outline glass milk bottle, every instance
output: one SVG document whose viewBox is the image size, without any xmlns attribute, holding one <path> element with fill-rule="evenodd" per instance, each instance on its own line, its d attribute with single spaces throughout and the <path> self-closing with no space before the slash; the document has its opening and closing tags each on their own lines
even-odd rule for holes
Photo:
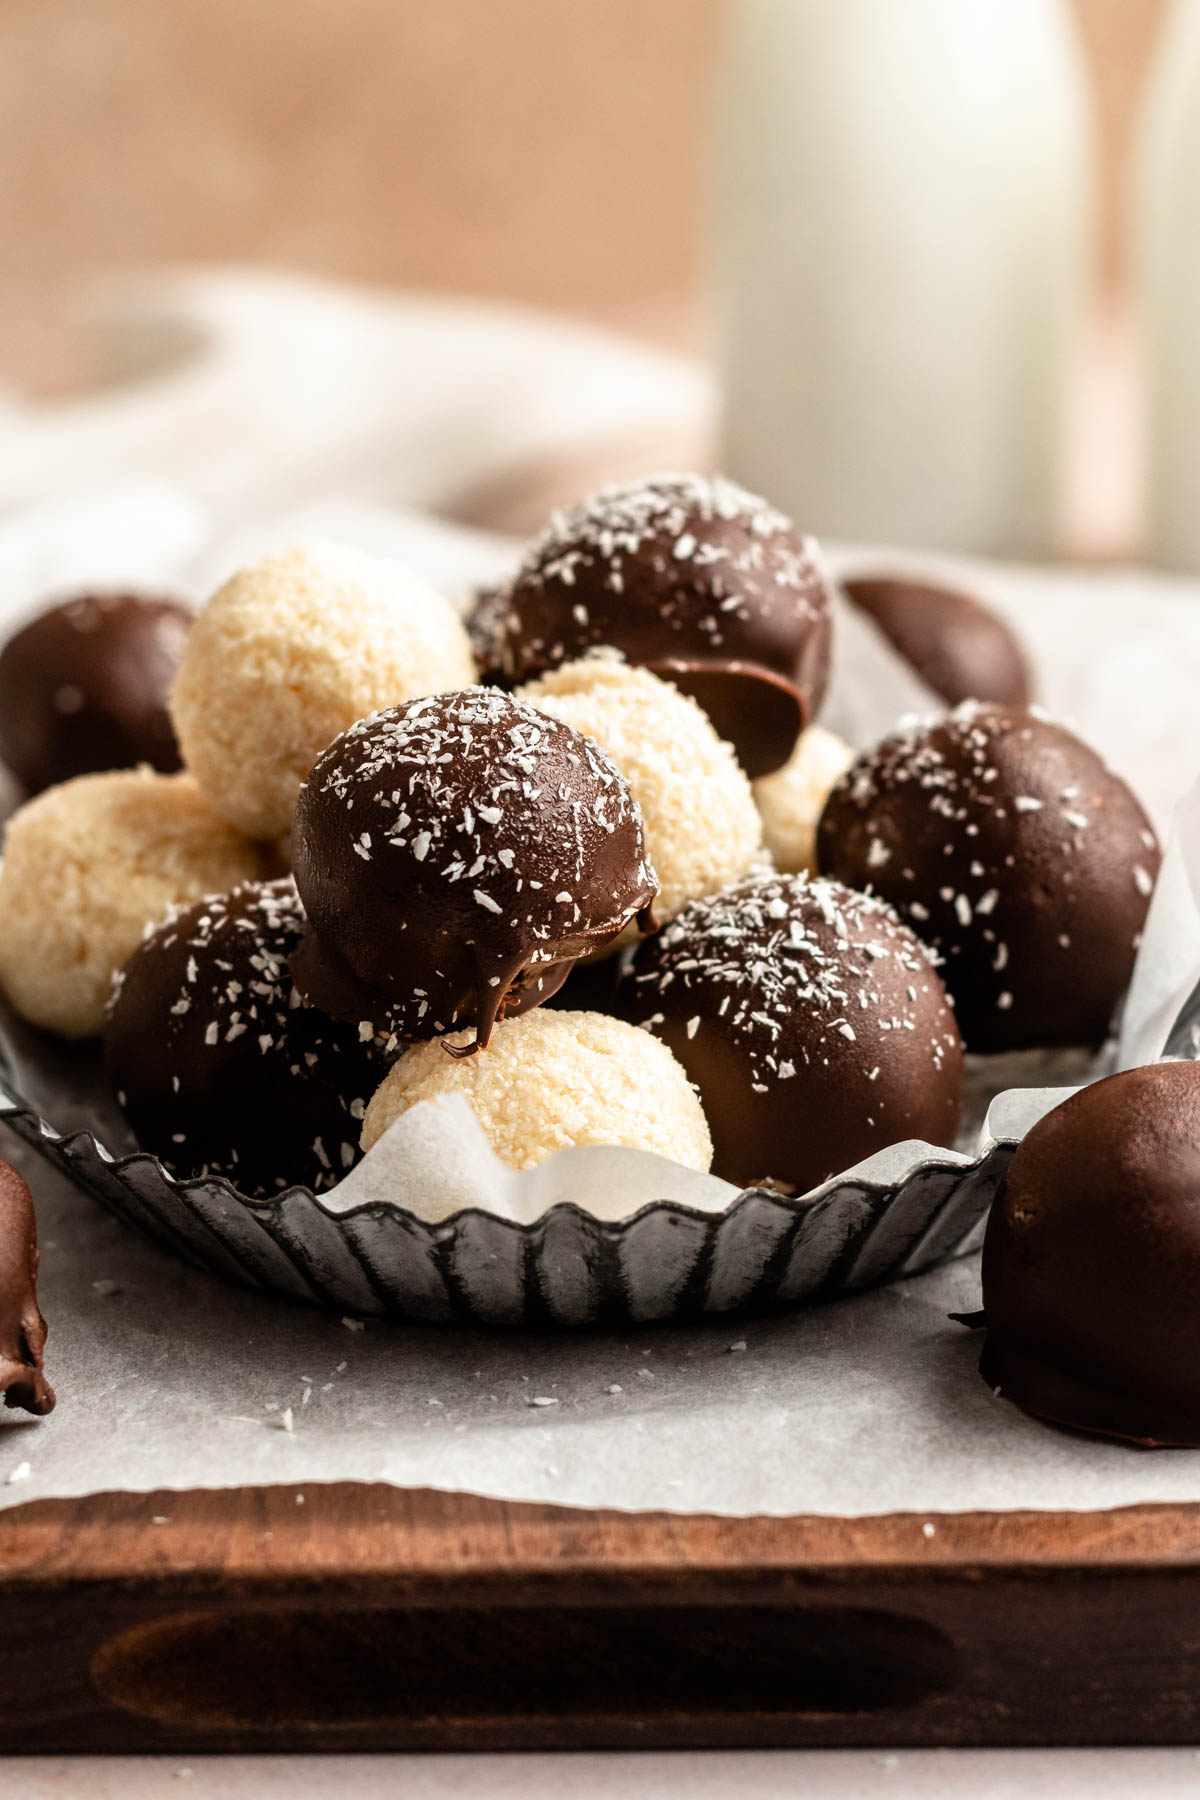
<svg viewBox="0 0 1200 1800">
<path fill-rule="evenodd" d="M 1148 93 L 1138 160 L 1136 246 L 1142 319 L 1145 418 L 1146 548 L 1150 561 L 1176 570 L 1200 572 L 1200 4 L 1195 0 L 1174 0 Z"/>
<path fill-rule="evenodd" d="M 726 471 L 791 513 L 803 529 L 845 538 L 1032 557 L 1050 554 L 1059 536 L 1069 394 L 1083 321 L 1090 269 L 1092 140 L 1082 67 L 1068 18 L 1057 0 L 735 0 L 718 117 L 715 169 L 715 265 L 723 407 L 720 460 Z"/>
</svg>

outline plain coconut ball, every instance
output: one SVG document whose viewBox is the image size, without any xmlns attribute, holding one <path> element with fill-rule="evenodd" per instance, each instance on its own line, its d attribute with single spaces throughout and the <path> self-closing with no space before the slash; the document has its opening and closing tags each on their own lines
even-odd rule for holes
<svg viewBox="0 0 1200 1800">
<path fill-rule="evenodd" d="M 612 656 L 591 656 L 563 666 L 518 690 L 518 697 L 594 740 L 622 772 L 643 813 L 647 850 L 661 885 L 654 911 L 659 923 L 669 920 L 689 902 L 718 891 L 745 875 L 758 858 L 763 836 L 750 785 L 730 745 L 719 738 L 701 707 L 665 680 Z"/>
<path fill-rule="evenodd" d="M 300 784 L 322 752 L 355 721 L 382 707 L 473 684 L 477 678 L 470 640 L 451 603 L 405 568 L 339 545 L 294 546 L 269 555 L 236 573 L 211 599 L 193 624 L 171 692 L 171 714 L 185 763 L 219 813 L 247 836 L 272 840 L 288 833 Z"/>
<path fill-rule="evenodd" d="M 790 759 L 781 769 L 753 782 L 753 796 L 762 820 L 764 842 L 776 868 L 783 873 L 816 872 L 816 828 L 828 794 L 855 758 L 855 753 L 839 736 L 819 726 L 811 726 L 802 734 Z"/>
<path fill-rule="evenodd" d="M 468 1059 L 455 1059 L 444 1047 L 469 1044 L 470 1032 L 413 1046 L 394 1065 L 367 1108 L 361 1144 L 368 1151 L 400 1115 L 421 1101 L 460 1093 L 468 1100 L 496 1156 L 514 1170 L 531 1169 L 558 1150 L 584 1145 L 615 1145 L 652 1152 L 706 1173 L 713 1153 L 709 1131 L 700 1103 L 675 1056 L 647 1032 L 601 1013 L 536 1010 L 499 1023 L 487 1051 Z"/>
<path fill-rule="evenodd" d="M 143 769 L 82 776 L 47 790 L 21 808 L 8 823 L 0 879 L 0 982 L 16 1010 L 30 1022 L 74 1039 L 100 1032 L 114 974 L 136 950 L 147 926 L 156 924 L 172 909 L 263 875 L 261 851 L 216 815 L 189 774 L 166 776 Z"/>
</svg>

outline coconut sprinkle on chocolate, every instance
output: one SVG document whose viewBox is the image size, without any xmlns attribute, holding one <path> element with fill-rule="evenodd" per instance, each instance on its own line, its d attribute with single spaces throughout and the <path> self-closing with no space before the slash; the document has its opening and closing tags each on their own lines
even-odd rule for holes
<svg viewBox="0 0 1200 1800">
<path fill-rule="evenodd" d="M 294 867 L 312 927 L 295 967 L 300 987 L 315 1004 L 401 1038 L 428 1038 L 476 1024 L 479 1045 L 486 1045 L 494 1021 L 530 998 L 537 974 L 600 946 L 648 909 L 659 887 L 646 850 L 642 815 L 625 778 L 595 743 L 565 724 L 494 688 L 473 687 L 373 713 L 345 732 L 317 762 L 301 793 L 294 836 Z"/>
<path fill-rule="evenodd" d="M 639 660 L 650 660 L 625 641 L 627 627 L 640 634 L 650 627 L 661 641 L 658 654 L 689 656 L 702 646 L 707 655 L 747 656 L 747 632 L 786 595 L 790 626 L 827 627 L 828 584 L 815 540 L 797 535 L 788 519 L 765 501 L 722 476 L 668 473 L 604 488 L 572 509 L 555 513 L 532 545 L 509 586 L 489 603 L 490 660 L 515 682 L 599 646 L 618 644 Z M 541 601 L 553 589 L 562 603 L 546 612 Z M 627 608 L 614 606 L 614 597 L 626 599 Z"/>
<path fill-rule="evenodd" d="M 369 809 L 375 831 L 352 830 L 352 849 L 364 859 L 404 848 L 448 884 L 470 881 L 474 903 L 494 914 L 519 911 L 533 936 L 547 941 L 578 923 L 581 912 L 572 892 L 585 883 L 591 844 L 597 836 L 612 837 L 624 827 L 640 828 L 640 813 L 623 777 L 596 744 L 525 704 L 492 688 L 477 687 L 369 715 L 349 730 L 317 764 L 310 780 L 319 793 L 336 796 L 349 816 Z M 525 881 L 517 869 L 518 858 L 536 850 L 539 881 Z M 645 888 L 656 886 L 652 868 L 643 854 L 635 879 Z M 557 829 L 548 841 L 544 800 L 552 807 Z M 539 891 L 547 897 L 531 905 L 530 895 Z"/>
<path fill-rule="evenodd" d="M 963 1086 L 963 1049 L 954 1014 L 930 953 L 886 904 L 837 882 L 802 875 L 754 877 L 688 907 L 655 938 L 640 947 L 617 993 L 621 1011 L 665 1040 L 697 1086 L 714 1140 L 713 1172 L 742 1186 L 782 1182 L 800 1193 L 885 1146 L 911 1137 L 951 1145 L 959 1125 Z"/>
<path fill-rule="evenodd" d="M 226 1175 L 250 1192 L 274 1192 L 295 1184 L 328 1189 L 358 1158 L 359 1118 L 387 1066 L 374 1043 L 361 1044 L 356 1031 L 302 1005 L 287 964 L 306 927 L 295 884 L 289 879 L 243 886 L 174 913 L 149 936 L 115 982 L 105 1040 L 108 1069 L 139 1140 L 179 1176 Z"/>
<path fill-rule="evenodd" d="M 662 545 L 662 559 L 708 571 L 708 586 L 721 611 L 737 613 L 744 607 L 743 595 L 771 582 L 804 595 L 815 586 L 812 562 L 816 546 L 812 539 L 797 540 L 789 520 L 764 500 L 722 476 L 706 477 L 696 474 L 662 474 L 635 484 L 611 484 L 570 510 L 556 512 L 529 549 L 518 578 L 541 582 L 556 579 L 573 586 L 581 570 L 599 570 L 606 585 L 616 592 L 623 592 L 627 563 L 649 545 Z M 745 542 L 725 543 L 711 540 L 699 527 L 720 522 L 741 527 Z M 722 620 L 715 616 L 702 620 L 702 628 L 719 641 Z"/>
<path fill-rule="evenodd" d="M 760 1081 L 794 1079 L 797 1063 L 809 1064 L 827 1057 L 831 1035 L 864 1048 L 863 1078 L 871 1080 L 879 1034 L 919 1030 L 930 1015 L 929 998 L 943 999 L 934 953 L 919 942 L 884 902 L 835 882 L 803 875 L 760 877 L 689 906 L 654 940 L 652 963 L 633 978 L 640 994 L 661 997 L 678 985 L 694 1004 L 687 1035 L 694 1036 L 701 1017 L 717 1016 L 739 1037 Z M 959 1048 L 951 1017 L 943 1008 L 939 1028 L 929 1033 L 928 1059 L 935 1070 Z"/>
<path fill-rule="evenodd" d="M 1090 748 L 1037 710 L 968 701 L 942 717 L 912 720 L 861 756 L 829 794 L 817 834 L 820 867 L 854 886 L 880 893 L 939 951 L 969 1049 L 982 1051 L 1102 1042 L 1125 987 L 1159 863 L 1157 843 L 1136 797 Z"/>
</svg>

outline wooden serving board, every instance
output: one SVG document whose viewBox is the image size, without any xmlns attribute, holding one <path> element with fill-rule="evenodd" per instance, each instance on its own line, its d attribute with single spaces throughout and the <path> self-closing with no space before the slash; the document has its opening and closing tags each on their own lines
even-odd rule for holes
<svg viewBox="0 0 1200 1800">
<path fill-rule="evenodd" d="M 1175 1743 L 1200 1736 L 1200 1507 L 1142 1507 L 1104 1513 L 748 1519 L 587 1511 L 351 1484 L 45 1500 L 0 1513 L 0 1753 L 306 1750 Z"/>
</svg>

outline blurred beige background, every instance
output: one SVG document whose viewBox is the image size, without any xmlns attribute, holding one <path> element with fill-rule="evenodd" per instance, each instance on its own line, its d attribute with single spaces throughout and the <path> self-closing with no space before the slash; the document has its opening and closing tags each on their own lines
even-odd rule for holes
<svg viewBox="0 0 1200 1800">
<path fill-rule="evenodd" d="M 697 341 L 705 127 L 725 0 L 338 0 L 0 0 L 0 375 L 42 390 L 69 385 L 75 373 L 62 326 L 63 304 L 80 277 L 115 267 L 194 259 L 268 262 L 373 281 L 510 298 L 609 320 L 679 344 Z M 1074 0 L 1096 80 L 1107 192 L 1102 278 L 1111 286 L 1118 274 L 1121 169 L 1137 92 L 1164 0 Z"/>
</svg>

